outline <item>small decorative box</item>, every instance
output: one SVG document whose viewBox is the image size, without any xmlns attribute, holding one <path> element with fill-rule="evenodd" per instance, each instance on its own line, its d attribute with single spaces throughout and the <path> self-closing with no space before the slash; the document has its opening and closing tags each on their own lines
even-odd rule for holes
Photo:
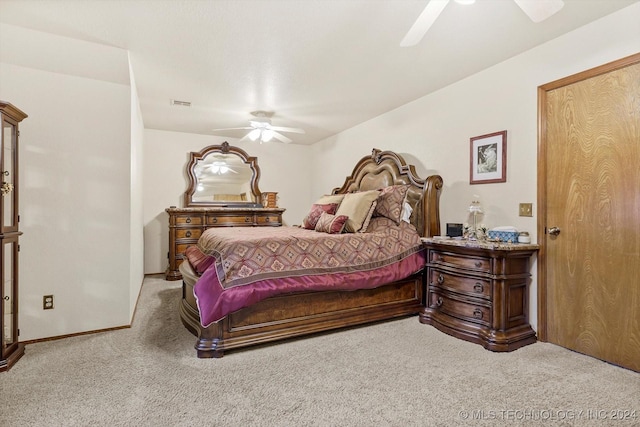
<svg viewBox="0 0 640 427">
<path fill-rule="evenodd" d="M 504 231 L 490 230 L 487 232 L 490 239 L 498 240 L 502 242 L 506 242 L 517 243 L 518 241 L 518 237 L 519 233 L 516 231 Z"/>
</svg>

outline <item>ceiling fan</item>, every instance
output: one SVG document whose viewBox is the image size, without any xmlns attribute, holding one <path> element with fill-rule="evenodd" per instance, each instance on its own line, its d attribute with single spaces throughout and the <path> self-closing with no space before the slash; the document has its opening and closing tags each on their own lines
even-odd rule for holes
<svg viewBox="0 0 640 427">
<path fill-rule="evenodd" d="M 401 48 L 416 45 L 423 37 L 447 5 L 450 0 L 430 0 L 428 4 L 400 43 Z M 550 17 L 560 10 L 564 5 L 563 0 L 513 0 L 533 22 L 538 23 Z M 472 4 L 476 0 L 454 0 L 461 4 Z"/>
<path fill-rule="evenodd" d="M 252 141 L 268 142 L 274 138 L 285 143 L 291 143 L 292 140 L 279 132 L 283 132 L 303 134 L 306 132 L 302 129 L 289 127 L 275 126 L 271 125 L 271 118 L 274 113 L 260 110 L 249 113 L 253 116 L 249 120 L 249 126 L 245 127 L 233 128 L 213 129 L 213 131 L 242 130 L 249 130 L 249 132 L 241 139 L 248 138 Z"/>
</svg>

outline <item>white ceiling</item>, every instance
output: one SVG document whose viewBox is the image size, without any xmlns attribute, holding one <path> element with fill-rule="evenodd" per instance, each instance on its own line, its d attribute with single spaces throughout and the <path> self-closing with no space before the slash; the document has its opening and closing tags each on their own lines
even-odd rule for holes
<svg viewBox="0 0 640 427">
<path fill-rule="evenodd" d="M 399 48 L 400 41 L 428 2 L 421 0 L 0 0 L 0 22 L 12 25 L 129 50 L 146 128 L 212 135 L 211 129 L 246 126 L 252 110 L 275 110 L 272 121 L 275 126 L 299 127 L 306 130 L 306 135 L 288 134 L 297 144 L 311 144 L 414 100 L 633 3 L 638 0 L 566 0 L 563 10 L 544 22 L 534 24 L 512 0 L 478 0 L 471 7 L 450 2 L 420 44 L 409 48 Z M 193 102 L 190 108 L 170 106 L 170 99 Z M 216 132 L 221 136 L 242 137 L 245 131 Z"/>
</svg>

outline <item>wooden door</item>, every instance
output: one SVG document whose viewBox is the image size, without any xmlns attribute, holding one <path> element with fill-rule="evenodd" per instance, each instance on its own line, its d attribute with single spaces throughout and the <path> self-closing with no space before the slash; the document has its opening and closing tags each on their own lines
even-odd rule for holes
<svg viewBox="0 0 640 427">
<path fill-rule="evenodd" d="M 539 258 L 539 339 L 559 345 L 640 372 L 640 54 L 539 87 L 539 139 L 538 188 L 539 240 L 541 247 Z"/>
</svg>

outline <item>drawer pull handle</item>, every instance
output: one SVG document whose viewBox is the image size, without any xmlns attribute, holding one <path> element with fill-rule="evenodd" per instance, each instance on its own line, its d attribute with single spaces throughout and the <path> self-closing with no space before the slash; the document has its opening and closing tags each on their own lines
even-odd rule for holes
<svg viewBox="0 0 640 427">
<path fill-rule="evenodd" d="M 218 222 L 218 218 L 217 217 L 213 217 L 212 219 L 212 223 L 216 224 Z"/>
<path fill-rule="evenodd" d="M 268 223 L 270 222 L 270 217 L 266 216 L 268 217 L 265 217 L 265 222 Z"/>
<path fill-rule="evenodd" d="M 442 297 L 438 297 L 436 303 L 437 306 L 440 307 L 442 306 L 443 302 L 443 301 Z"/>
<path fill-rule="evenodd" d="M 440 274 L 438 277 L 438 283 L 441 284 L 444 282 L 444 278 L 443 275 Z"/>
<path fill-rule="evenodd" d="M 482 293 L 483 291 L 483 285 L 481 283 L 477 282 L 474 286 L 474 291 L 478 293 Z"/>
<path fill-rule="evenodd" d="M 251 222 L 251 218 L 249 217 L 245 217 L 245 223 L 247 223 Z"/>
<path fill-rule="evenodd" d="M 476 261 L 475 264 L 476 267 L 478 268 L 482 267 L 482 262 L 480 261 Z"/>
<path fill-rule="evenodd" d="M 191 223 L 191 218 L 189 217 L 187 217 L 185 221 L 187 223 Z"/>
<path fill-rule="evenodd" d="M 191 231 L 187 231 L 185 234 L 185 235 L 187 238 L 191 237 Z"/>
<path fill-rule="evenodd" d="M 478 319 L 482 319 L 483 315 L 483 314 L 481 310 L 476 308 L 473 313 L 473 316 Z"/>
</svg>

